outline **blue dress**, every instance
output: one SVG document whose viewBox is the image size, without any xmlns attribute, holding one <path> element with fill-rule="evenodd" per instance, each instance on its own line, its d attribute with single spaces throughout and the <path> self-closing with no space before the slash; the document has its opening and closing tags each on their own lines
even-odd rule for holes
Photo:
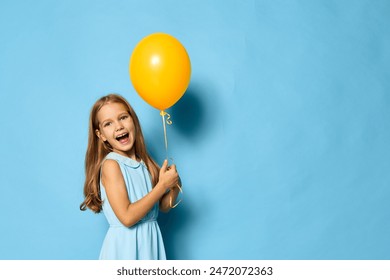
<svg viewBox="0 0 390 280">
<path fill-rule="evenodd" d="M 157 202 L 150 211 L 136 224 L 130 227 L 124 226 L 116 216 L 111 207 L 106 195 L 105 188 L 100 180 L 100 185 L 101 197 L 103 201 L 103 211 L 109 224 L 109 228 L 104 240 L 101 250 L 99 259 L 134 260 L 165 260 L 166 256 L 162 236 L 157 221 L 159 209 Z M 117 161 L 120 167 L 126 186 L 130 202 L 133 203 L 142 198 L 152 190 L 152 186 L 150 176 L 146 166 L 143 161 L 139 162 L 111 151 L 104 160 L 111 159 Z"/>
</svg>

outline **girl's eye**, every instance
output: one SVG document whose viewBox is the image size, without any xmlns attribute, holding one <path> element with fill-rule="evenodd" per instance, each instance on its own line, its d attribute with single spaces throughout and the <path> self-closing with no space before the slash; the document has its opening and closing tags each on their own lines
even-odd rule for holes
<svg viewBox="0 0 390 280">
<path fill-rule="evenodd" d="M 107 122 L 105 123 L 104 123 L 103 127 L 107 127 L 107 126 L 111 125 L 111 122 Z"/>
<path fill-rule="evenodd" d="M 127 115 L 125 115 L 121 117 L 120 120 L 124 120 L 128 118 L 130 116 Z"/>
</svg>

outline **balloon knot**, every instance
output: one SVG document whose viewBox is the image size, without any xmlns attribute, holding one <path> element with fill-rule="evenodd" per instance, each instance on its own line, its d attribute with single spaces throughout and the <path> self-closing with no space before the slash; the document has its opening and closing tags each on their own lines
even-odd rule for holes
<svg viewBox="0 0 390 280">
<path fill-rule="evenodd" d="M 171 125 L 172 123 L 173 122 L 169 119 L 171 118 L 170 114 L 169 114 L 166 112 L 162 110 L 161 110 L 160 114 L 163 118 L 164 119 L 165 119 L 166 124 Z M 166 119 L 164 118 L 166 115 Z"/>
</svg>

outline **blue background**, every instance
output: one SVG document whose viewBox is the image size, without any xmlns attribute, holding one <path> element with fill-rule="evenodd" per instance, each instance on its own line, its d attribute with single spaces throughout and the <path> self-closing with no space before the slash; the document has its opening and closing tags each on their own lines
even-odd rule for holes
<svg viewBox="0 0 390 280">
<path fill-rule="evenodd" d="M 162 127 L 159 112 L 144 102 L 135 92 L 128 75 L 128 62 L 133 49 L 143 37 L 155 32 L 166 32 L 178 38 L 186 48 L 192 61 L 191 83 L 184 97 L 169 110 L 174 124 L 168 129 L 169 153 L 174 158 L 183 181 L 185 194 L 182 204 L 168 214 L 160 214 L 160 222 L 169 259 L 390 259 L 390 16 L 390 2 L 385 0 L 325 1 L 254 1 L 177 1 L 119 1 L 87 0 L 57 1 L 30 1 L 2 0 L 0 6 L 0 54 L 1 134 L 0 181 L 1 191 L 0 259 L 97 259 L 107 227 L 104 215 L 80 211 L 84 174 L 84 158 L 87 142 L 87 127 L 90 108 L 97 98 L 111 92 L 120 93 L 130 101 L 140 118 L 150 152 L 160 164 L 165 156 Z"/>
</svg>

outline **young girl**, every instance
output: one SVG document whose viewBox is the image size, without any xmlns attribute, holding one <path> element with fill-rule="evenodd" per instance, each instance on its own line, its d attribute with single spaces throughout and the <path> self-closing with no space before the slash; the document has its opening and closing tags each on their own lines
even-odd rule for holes
<svg viewBox="0 0 390 280">
<path fill-rule="evenodd" d="M 110 226 L 103 243 L 99 259 L 166 259 L 165 251 L 162 236 L 157 222 L 158 210 L 169 211 L 178 195 L 178 189 L 179 178 L 175 165 L 169 167 L 166 159 L 160 169 L 147 152 L 139 121 L 134 111 L 130 105 L 122 96 L 111 94 L 99 99 L 94 105 L 90 113 L 88 146 L 85 160 L 86 178 L 84 186 L 84 193 L 85 199 L 80 206 L 81 211 L 87 208 L 98 214 L 102 209 Z"/>
</svg>

